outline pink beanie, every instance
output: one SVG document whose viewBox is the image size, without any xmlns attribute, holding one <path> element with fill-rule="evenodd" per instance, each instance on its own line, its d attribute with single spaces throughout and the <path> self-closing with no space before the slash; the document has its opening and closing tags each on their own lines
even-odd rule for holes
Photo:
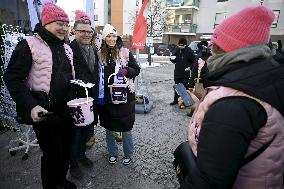
<svg viewBox="0 0 284 189">
<path fill-rule="evenodd" d="M 87 20 L 91 21 L 89 16 L 83 11 L 79 10 L 76 10 L 75 13 L 75 21 L 80 20 Z"/>
<path fill-rule="evenodd" d="M 270 37 L 270 29 L 275 17 L 273 11 L 267 7 L 261 6 L 257 6 L 255 7 L 250 7 L 246 8 L 231 16 L 226 19 L 219 25 L 216 28 L 211 39 L 211 42 L 217 45 L 226 52 L 232 51 L 252 45 L 261 44 L 268 44 Z"/>
<path fill-rule="evenodd" d="M 43 5 L 43 9 L 41 15 L 41 21 L 43 26 L 44 26 L 50 23 L 57 21 L 69 22 L 69 20 L 68 16 L 63 9 L 62 9 L 56 5 L 52 3 L 47 3 Z"/>
</svg>

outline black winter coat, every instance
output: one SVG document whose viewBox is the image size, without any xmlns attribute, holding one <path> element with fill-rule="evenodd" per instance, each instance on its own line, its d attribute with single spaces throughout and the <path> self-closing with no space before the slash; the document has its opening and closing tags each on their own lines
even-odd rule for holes
<svg viewBox="0 0 284 189">
<path fill-rule="evenodd" d="M 93 109 L 95 118 L 94 123 L 95 124 L 97 123 L 98 117 L 97 109 L 96 104 L 96 100 L 98 96 L 98 85 L 97 85 L 99 78 L 99 72 L 98 59 L 97 52 L 95 48 L 93 49 L 95 54 L 95 64 L 93 73 L 91 70 L 90 70 L 84 57 L 82 54 L 81 49 L 77 41 L 73 40 L 70 44 L 70 48 L 71 47 L 73 51 L 73 55 L 75 72 L 75 78 L 83 81 L 86 83 L 90 82 L 96 85 L 91 88 L 92 89 L 88 89 L 89 93 L 89 96 L 93 98 L 94 99 L 93 104 Z M 76 87 L 77 97 L 81 97 L 82 98 L 86 97 L 84 88 L 82 87 Z"/>
<path fill-rule="evenodd" d="M 190 75 L 190 73 L 189 71 L 185 71 L 186 67 L 187 69 L 189 66 L 192 71 L 193 69 L 194 62 L 196 62 L 196 59 L 193 50 L 188 47 L 183 48 L 185 49 L 178 49 L 175 54 L 176 58 L 170 61 L 173 63 L 175 63 L 174 77 L 175 81 L 176 79 L 185 78 L 189 79 Z"/>
<path fill-rule="evenodd" d="M 200 133 L 197 151 L 196 169 L 190 171 L 189 175 L 181 185 L 181 189 L 195 188 L 210 189 L 214 188 L 223 189 L 232 188 L 239 170 L 242 165 L 244 158 L 251 141 L 256 137 L 260 128 L 266 124 L 267 116 L 265 109 L 258 103 L 250 98 L 237 96 L 223 97 L 212 104 L 204 117 L 202 129 Z M 284 65 L 274 64 L 268 59 L 255 59 L 250 62 L 240 62 L 227 65 L 223 67 L 207 73 L 203 77 L 203 83 L 205 87 L 216 86 L 223 86 L 232 88 L 243 92 L 266 102 L 278 110 L 284 116 Z"/>
<path fill-rule="evenodd" d="M 196 59 L 193 50 L 190 49 L 192 48 L 186 47 L 183 49 L 177 49 L 176 53 L 174 55 L 177 57 L 174 59 L 170 61 L 175 64 L 174 77 L 175 82 L 179 81 L 181 79 L 188 79 L 190 87 L 194 86 L 194 80 L 189 80 L 190 78 L 190 71 L 185 71 L 186 68 L 190 67 L 191 73 L 191 77 L 197 78 L 197 71 L 194 67 L 196 63 Z"/>
<path fill-rule="evenodd" d="M 280 51 L 281 50 L 276 50 L 276 53 L 273 57 L 273 59 L 279 63 L 280 64 L 284 64 L 284 52 Z"/>
<path fill-rule="evenodd" d="M 130 93 L 128 89 L 127 103 L 123 104 L 116 104 L 108 103 L 102 106 L 98 106 L 99 111 L 100 125 L 111 131 L 118 131 L 122 132 L 132 130 L 135 120 L 135 93 Z M 115 72 L 115 62 L 104 67 L 104 97 L 106 102 L 110 102 L 111 100 L 110 94 L 110 90 L 108 86 L 108 79 L 109 75 Z M 136 61 L 131 52 L 130 51 L 129 56 L 128 67 L 126 67 L 127 73 L 126 77 L 132 79 L 133 79 L 140 74 L 140 68 Z M 113 82 L 113 76 L 110 80 L 110 84 L 114 83 Z"/>
<path fill-rule="evenodd" d="M 63 44 L 64 44 L 64 40 L 59 39 L 39 24 L 36 24 L 35 30 L 40 36 L 48 45 L 52 52 L 52 58 L 53 62 L 52 71 L 49 94 L 42 93 L 38 91 L 30 91 L 28 87 L 26 86 L 25 81 L 28 76 L 33 62 L 32 57 L 31 51 L 28 44 L 26 40 L 20 41 L 13 52 L 8 66 L 4 75 L 4 80 L 11 95 L 16 104 L 17 109 L 17 113 L 26 120 L 27 119 L 31 120 L 30 115 L 31 110 L 36 106 L 40 105 L 49 111 L 54 113 L 58 115 L 66 114 L 67 106 L 67 102 L 71 99 L 70 94 L 70 89 L 71 87 L 70 80 L 73 79 L 72 74 L 72 69 L 70 63 L 70 61 L 66 55 Z"/>
</svg>

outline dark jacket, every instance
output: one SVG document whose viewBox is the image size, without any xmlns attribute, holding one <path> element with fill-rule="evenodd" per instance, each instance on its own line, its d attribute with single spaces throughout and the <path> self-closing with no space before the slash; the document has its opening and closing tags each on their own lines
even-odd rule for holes
<svg viewBox="0 0 284 189">
<path fill-rule="evenodd" d="M 95 116 L 95 125 L 97 122 L 97 117 L 98 117 L 97 113 L 96 100 L 98 96 L 98 89 L 99 89 L 97 84 L 99 79 L 99 69 L 97 52 L 95 48 L 93 48 L 95 55 L 95 64 L 93 72 L 90 70 L 84 57 L 82 54 L 80 47 L 77 41 L 73 40 L 70 44 L 70 48 L 71 47 L 73 51 L 75 74 L 76 79 L 79 79 L 87 83 L 89 82 L 95 84 L 91 89 L 88 89 L 89 93 L 89 97 L 90 96 L 94 99 L 93 104 L 94 102 L 94 109 L 93 109 Z M 82 98 L 86 97 L 85 92 L 85 90 L 81 87 L 76 87 L 77 95 L 77 97 L 81 97 Z"/>
<path fill-rule="evenodd" d="M 196 59 L 193 51 L 188 47 L 183 48 L 185 49 L 177 49 L 176 53 L 174 55 L 177 57 L 170 62 L 175 63 L 174 78 L 175 81 L 179 79 L 184 78 L 189 79 L 190 77 L 190 71 L 185 71 L 186 68 L 190 67 L 190 70 L 195 72 L 191 74 L 197 76 L 197 70 L 193 70 L 194 63 L 196 62 Z"/>
<path fill-rule="evenodd" d="M 131 130 L 134 124 L 135 118 L 135 93 L 130 93 L 128 89 L 127 103 L 123 104 L 114 104 L 110 103 L 111 101 L 110 89 L 109 89 L 108 85 L 113 83 L 115 77 L 111 77 L 109 84 L 108 79 L 111 74 L 115 72 L 115 63 L 111 59 L 112 64 L 109 64 L 104 67 L 104 95 L 105 101 L 109 103 L 100 107 L 99 108 L 100 125 L 104 127 L 109 130 L 122 132 Z M 136 61 L 131 52 L 129 52 L 129 56 L 128 67 L 126 67 L 127 71 L 126 77 L 132 79 L 139 75 L 140 71 L 140 68 Z"/>
<path fill-rule="evenodd" d="M 59 115 L 66 113 L 67 103 L 70 99 L 70 81 L 73 77 L 72 76 L 72 69 L 68 57 L 66 56 L 63 44 L 64 44 L 64 40 L 59 39 L 39 24 L 36 24 L 35 30 L 40 36 L 48 45 L 52 52 L 52 58 L 53 62 L 52 71 L 49 94 L 40 93 L 39 91 L 30 91 L 28 87 L 26 86 L 25 81 L 28 76 L 33 62 L 32 57 L 31 51 L 26 40 L 19 42 L 12 54 L 9 64 L 6 71 L 4 75 L 4 80 L 11 95 L 16 104 L 17 108 L 17 113 L 20 115 L 30 119 L 30 113 L 32 108 L 38 105 L 42 106 L 49 111 Z"/>
<path fill-rule="evenodd" d="M 242 97 L 226 97 L 215 102 L 206 113 L 202 125 L 202 132 L 200 132 L 199 140 L 197 150 L 197 160 L 196 164 L 197 168 L 193 170 L 187 178 L 185 182 L 180 185 L 182 189 L 192 188 L 213 189 L 211 188 L 226 189 L 232 187 L 239 170 L 242 165 L 244 158 L 251 141 L 255 138 L 259 130 L 266 122 L 267 115 L 263 107 L 251 99 Z M 221 68 L 204 75 L 203 81 L 204 87 L 215 86 L 223 86 L 232 88 L 243 92 L 264 101 L 274 107 L 284 116 L 284 65 L 274 64 L 268 59 L 255 59 L 250 62 L 241 62 L 227 65 Z M 222 143 L 222 148 L 219 147 Z M 227 109 L 230 111 L 225 111 Z"/>
<path fill-rule="evenodd" d="M 273 59 L 276 61 L 280 64 L 284 64 L 284 52 L 280 51 L 281 50 L 276 50 L 276 54 L 274 56 L 273 54 Z"/>
</svg>

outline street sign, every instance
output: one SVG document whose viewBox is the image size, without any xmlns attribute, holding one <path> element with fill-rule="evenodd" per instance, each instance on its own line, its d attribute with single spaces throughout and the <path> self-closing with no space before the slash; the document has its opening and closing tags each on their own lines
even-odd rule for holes
<svg viewBox="0 0 284 189">
<path fill-rule="evenodd" d="M 146 37 L 146 46 L 153 46 L 153 37 Z"/>
<path fill-rule="evenodd" d="M 153 54 L 154 54 L 154 47 L 152 46 L 150 46 L 150 53 Z"/>
</svg>

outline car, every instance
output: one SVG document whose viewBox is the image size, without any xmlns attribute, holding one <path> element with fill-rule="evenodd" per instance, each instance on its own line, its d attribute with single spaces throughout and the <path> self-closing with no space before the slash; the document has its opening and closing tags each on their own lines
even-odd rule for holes
<svg viewBox="0 0 284 189">
<path fill-rule="evenodd" d="M 161 55 L 166 56 L 170 56 L 167 54 L 171 54 L 169 52 L 169 48 L 167 44 L 162 44 L 158 46 L 157 55 L 159 56 L 163 56 Z"/>
<path fill-rule="evenodd" d="M 158 46 L 157 53 L 158 56 L 170 56 L 175 53 L 177 46 L 173 44 L 167 45 L 169 44 L 162 44 Z"/>
</svg>

